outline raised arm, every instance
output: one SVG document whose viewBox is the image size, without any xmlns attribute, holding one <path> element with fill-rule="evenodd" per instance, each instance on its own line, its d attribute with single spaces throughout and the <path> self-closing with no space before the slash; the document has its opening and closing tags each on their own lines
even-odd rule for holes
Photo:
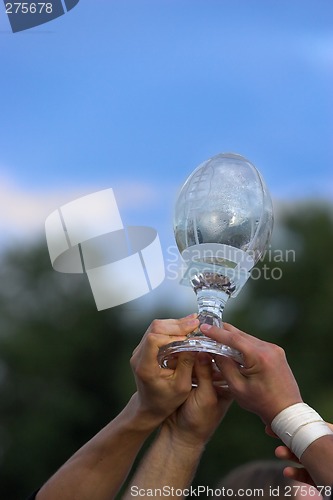
<svg viewBox="0 0 333 500">
<path fill-rule="evenodd" d="M 109 500 L 114 497 L 125 479 L 141 446 L 147 438 L 187 397 L 191 389 L 191 377 L 194 360 L 192 355 L 183 355 L 175 370 L 160 370 L 157 361 L 158 348 L 176 338 L 181 339 L 197 326 L 197 320 L 192 317 L 178 320 L 155 320 L 148 329 L 139 345 L 134 352 L 131 362 L 137 381 L 137 391 L 121 413 L 79 450 L 49 479 L 36 496 L 36 500 L 72 500 L 76 498 L 83 500 Z"/>
<path fill-rule="evenodd" d="M 206 444 L 214 432 L 230 405 L 232 400 L 230 392 L 220 388 L 216 389 L 213 384 L 213 364 L 209 355 L 198 354 L 194 366 L 195 373 L 198 386 L 192 390 L 185 402 L 162 424 L 159 434 L 144 457 L 124 497 L 125 500 L 138 496 L 144 499 L 153 497 L 157 498 L 167 496 L 181 498 L 188 495 L 190 486 Z"/>
</svg>

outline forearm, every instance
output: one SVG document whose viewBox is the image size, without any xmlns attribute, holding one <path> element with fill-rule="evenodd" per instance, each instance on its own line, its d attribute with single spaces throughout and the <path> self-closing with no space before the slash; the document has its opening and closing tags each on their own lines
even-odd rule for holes
<svg viewBox="0 0 333 500">
<path fill-rule="evenodd" d="M 200 441 L 191 443 L 183 439 L 181 433 L 177 433 L 167 425 L 163 424 L 157 437 L 141 462 L 123 498 L 128 500 L 139 494 L 140 498 L 162 497 L 160 493 L 165 487 L 169 497 L 174 497 L 181 498 L 178 491 L 187 489 L 192 481 L 196 471 L 202 454 L 204 450 L 204 443 Z"/>
<path fill-rule="evenodd" d="M 140 413 L 137 400 L 137 395 L 134 395 L 121 413 L 77 452 L 57 471 L 41 489 L 35 499 L 40 500 L 68 500 L 72 500 L 73 498 L 101 500 L 108 500 L 116 494 L 127 476 L 139 450 L 146 439 L 159 424 L 153 417 Z"/>
<path fill-rule="evenodd" d="M 301 463 L 307 470 L 317 486 L 327 486 L 332 487 L 333 483 L 333 436 L 328 435 L 320 438 L 315 441 L 306 449 L 301 457 Z"/>
<path fill-rule="evenodd" d="M 333 486 L 333 432 L 330 427 L 315 410 L 305 403 L 297 403 L 287 407 L 274 417 L 270 425 L 275 435 L 279 437 L 297 459 L 302 463 L 314 482 L 319 486 Z"/>
</svg>

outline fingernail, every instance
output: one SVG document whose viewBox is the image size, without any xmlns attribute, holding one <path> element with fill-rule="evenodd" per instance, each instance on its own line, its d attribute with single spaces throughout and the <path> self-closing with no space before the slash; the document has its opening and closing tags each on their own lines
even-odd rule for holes
<svg viewBox="0 0 333 500">
<path fill-rule="evenodd" d="M 189 319 L 192 318 L 197 318 L 198 314 L 199 313 L 192 313 L 188 315 L 185 317 Z"/>
<path fill-rule="evenodd" d="M 202 332 L 206 332 L 210 330 L 212 327 L 212 325 L 206 324 L 205 323 L 201 325 L 200 328 Z"/>
</svg>

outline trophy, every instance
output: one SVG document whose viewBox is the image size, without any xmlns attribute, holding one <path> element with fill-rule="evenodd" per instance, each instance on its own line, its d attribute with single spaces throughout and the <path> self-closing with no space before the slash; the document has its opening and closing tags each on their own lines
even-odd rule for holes
<svg viewBox="0 0 333 500">
<path fill-rule="evenodd" d="M 211 354 L 231 357 L 242 365 L 242 354 L 205 336 L 200 330 L 200 325 L 205 323 L 221 327 L 223 312 L 228 299 L 236 297 L 250 276 L 250 271 L 264 253 L 269 243 L 273 225 L 273 210 L 270 195 L 262 177 L 253 164 L 241 155 L 230 153 L 216 155 L 198 166 L 188 178 L 182 188 L 176 202 L 174 217 L 174 228 L 175 240 L 186 267 L 181 283 L 192 286 L 197 298 L 199 326 L 194 332 L 190 333 L 184 341 L 176 341 L 160 348 L 158 358 L 161 367 L 168 367 L 168 363 L 184 351 L 207 352 Z"/>
</svg>

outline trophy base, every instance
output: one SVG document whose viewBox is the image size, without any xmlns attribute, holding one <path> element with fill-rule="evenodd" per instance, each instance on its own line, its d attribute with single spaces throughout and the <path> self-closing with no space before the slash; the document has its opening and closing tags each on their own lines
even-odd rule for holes
<svg viewBox="0 0 333 500">
<path fill-rule="evenodd" d="M 241 353 L 230 347 L 219 343 L 203 335 L 201 336 L 188 337 L 185 341 L 175 341 L 160 348 L 158 355 L 158 363 L 163 368 L 168 368 L 169 361 L 176 359 L 181 352 L 203 352 L 215 355 L 230 357 L 240 364 L 243 364 L 243 358 Z"/>
</svg>

